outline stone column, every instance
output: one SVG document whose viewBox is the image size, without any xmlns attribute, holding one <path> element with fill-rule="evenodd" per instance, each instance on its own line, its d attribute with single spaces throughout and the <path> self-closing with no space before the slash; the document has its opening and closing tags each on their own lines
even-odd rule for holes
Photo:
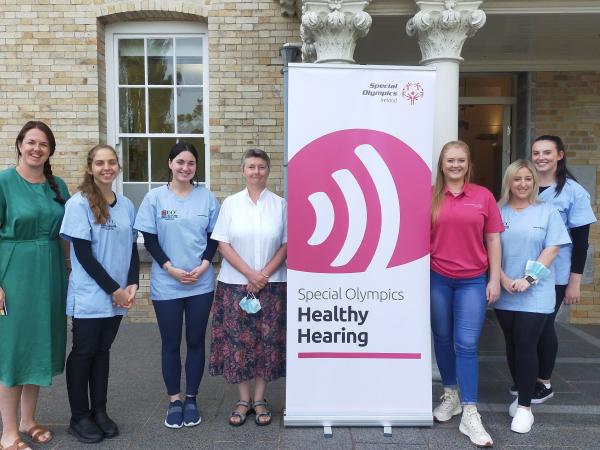
<svg viewBox="0 0 600 450">
<path fill-rule="evenodd" d="M 433 157 L 433 165 L 435 169 L 442 146 L 448 141 L 457 139 L 458 134 L 459 82 L 459 65 L 462 60 L 461 53 L 464 42 L 484 26 L 486 19 L 485 13 L 478 8 L 484 1 L 438 0 L 431 0 L 423 1 L 417 0 L 416 3 L 420 11 L 405 25 L 408 36 L 417 36 L 422 55 L 421 65 L 437 67 L 435 126 Z"/>
<path fill-rule="evenodd" d="M 371 16 L 363 11 L 372 0 L 304 0 L 302 4 L 301 36 L 303 43 L 302 49 L 304 62 L 331 63 L 355 63 L 353 56 L 357 40 L 367 35 L 372 22 Z"/>
</svg>

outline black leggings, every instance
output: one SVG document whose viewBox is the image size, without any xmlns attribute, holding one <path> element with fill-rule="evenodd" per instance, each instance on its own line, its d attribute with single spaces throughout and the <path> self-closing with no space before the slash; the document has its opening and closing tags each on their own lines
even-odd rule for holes
<svg viewBox="0 0 600 450">
<path fill-rule="evenodd" d="M 555 319 L 565 296 L 567 285 L 555 285 L 556 300 L 554 312 L 548 316 L 548 320 L 546 322 L 539 341 L 537 350 L 539 363 L 538 378 L 544 380 L 550 380 L 555 365 L 558 349 L 558 340 L 555 328 Z"/>
<path fill-rule="evenodd" d="M 170 300 L 153 301 L 162 342 L 162 372 L 168 395 L 180 394 L 181 366 L 180 346 L 182 337 L 183 320 L 185 314 L 185 323 L 187 351 L 185 373 L 186 371 L 186 395 L 193 396 L 197 395 L 198 389 L 203 375 L 205 363 L 205 337 L 208 320 L 214 296 L 212 292 L 204 294 Z"/>
<path fill-rule="evenodd" d="M 66 377 L 68 396 L 73 420 L 77 421 L 91 413 L 106 412 L 107 395 L 109 368 L 110 348 L 116 337 L 123 316 L 118 315 L 110 318 L 72 318 L 72 330 L 73 336 L 72 349 L 67 359 L 66 366 Z M 88 400 L 88 386 L 91 406 Z"/>
<path fill-rule="evenodd" d="M 511 375 L 519 393 L 518 404 L 529 408 L 537 379 L 538 366 L 537 349 L 540 336 L 549 314 L 514 311 L 495 309 L 496 314 L 505 338 L 507 361 Z"/>
</svg>

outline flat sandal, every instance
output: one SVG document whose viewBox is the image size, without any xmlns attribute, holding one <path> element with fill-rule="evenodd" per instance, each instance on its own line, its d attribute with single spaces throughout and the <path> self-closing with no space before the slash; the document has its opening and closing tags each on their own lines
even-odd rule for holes
<svg viewBox="0 0 600 450">
<path fill-rule="evenodd" d="M 252 406 L 255 412 L 255 421 L 256 425 L 261 426 L 266 426 L 270 424 L 272 420 L 271 412 L 268 408 L 268 404 L 266 400 L 260 400 L 253 402 Z M 261 406 L 266 409 L 266 412 L 259 413 L 256 408 Z M 265 417 L 269 420 L 260 420 Z"/>
<path fill-rule="evenodd" d="M 17 438 L 10 446 L 7 447 L 3 447 L 0 443 L 0 450 L 21 450 L 26 449 L 31 447 L 24 442 L 21 438 Z"/>
<path fill-rule="evenodd" d="M 236 410 L 232 411 L 228 421 L 229 425 L 236 427 L 241 426 L 246 422 L 247 416 L 255 412 L 254 411 L 250 404 L 250 402 L 242 400 L 239 400 L 235 406 L 242 406 L 247 408 L 246 413 L 242 413 Z M 239 417 L 239 421 L 232 421 L 231 419 L 235 417 Z"/>
</svg>

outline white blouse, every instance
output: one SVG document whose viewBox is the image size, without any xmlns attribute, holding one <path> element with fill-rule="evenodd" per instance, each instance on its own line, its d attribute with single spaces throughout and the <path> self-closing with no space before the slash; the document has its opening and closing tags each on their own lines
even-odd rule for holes
<svg viewBox="0 0 600 450">
<path fill-rule="evenodd" d="M 232 247 L 247 264 L 255 270 L 259 271 L 270 261 L 281 245 L 287 242 L 287 210 L 286 201 L 267 189 L 262 191 L 256 204 L 251 199 L 247 189 L 226 198 L 222 205 L 217 221 L 211 235 L 212 239 L 222 242 L 229 243 Z M 230 284 L 248 284 L 247 278 L 233 267 L 224 257 L 218 279 L 219 281 Z M 269 278 L 269 282 L 286 282 L 287 269 L 285 261 Z"/>
</svg>

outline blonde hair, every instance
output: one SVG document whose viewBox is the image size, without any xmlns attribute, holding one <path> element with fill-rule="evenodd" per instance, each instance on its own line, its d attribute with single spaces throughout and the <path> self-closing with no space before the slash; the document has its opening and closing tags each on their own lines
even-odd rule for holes
<svg viewBox="0 0 600 450">
<path fill-rule="evenodd" d="M 446 143 L 443 147 L 440 154 L 437 165 L 436 180 L 434 186 L 432 197 L 431 214 L 431 220 L 433 225 L 435 223 L 438 217 L 444 197 L 445 179 L 443 172 L 443 162 L 447 151 L 451 148 L 457 147 L 462 149 L 466 155 L 468 163 L 468 167 L 464 179 L 464 183 L 466 184 L 470 182 L 472 177 L 472 165 L 470 148 L 466 142 L 459 140 L 454 140 Z"/>
<path fill-rule="evenodd" d="M 533 163 L 528 160 L 520 159 L 510 164 L 507 168 L 503 177 L 501 196 L 498 205 L 502 206 L 508 203 L 511 197 L 511 187 L 512 181 L 518 171 L 524 168 L 529 170 L 533 178 L 533 189 L 529 196 L 528 200 L 530 204 L 538 203 L 537 195 L 539 187 L 539 179 L 537 171 Z"/>
</svg>

